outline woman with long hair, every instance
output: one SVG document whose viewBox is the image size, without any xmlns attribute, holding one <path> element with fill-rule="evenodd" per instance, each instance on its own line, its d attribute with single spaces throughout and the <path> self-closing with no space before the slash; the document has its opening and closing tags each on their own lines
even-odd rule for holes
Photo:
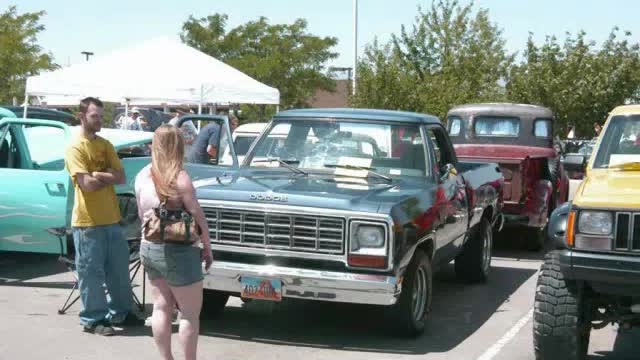
<svg viewBox="0 0 640 360">
<path fill-rule="evenodd" d="M 167 209 L 182 209 L 192 215 L 201 232 L 193 244 L 185 244 L 146 240 L 143 231 L 140 254 L 149 279 L 153 302 L 153 312 L 151 320 L 153 336 L 162 358 L 166 360 L 173 359 L 171 348 L 172 322 L 172 315 L 177 306 L 180 312 L 178 339 L 186 360 L 195 359 L 199 332 L 199 317 L 202 305 L 203 285 L 202 261 L 207 271 L 213 261 L 207 223 L 203 212 L 195 196 L 195 191 L 190 178 L 183 169 L 184 143 L 179 129 L 171 125 L 163 125 L 155 130 L 152 142 L 152 159 L 151 164 L 142 169 L 135 179 L 135 188 L 139 214 L 142 223 L 154 214 L 154 210 L 165 200 Z"/>
</svg>

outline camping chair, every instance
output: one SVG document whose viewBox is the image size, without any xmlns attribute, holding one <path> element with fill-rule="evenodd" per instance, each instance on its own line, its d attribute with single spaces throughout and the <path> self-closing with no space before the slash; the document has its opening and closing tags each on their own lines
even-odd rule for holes
<svg viewBox="0 0 640 360">
<path fill-rule="evenodd" d="M 58 238 L 60 249 L 60 254 L 57 261 L 64 265 L 74 278 L 74 284 L 67 298 L 62 306 L 58 311 L 58 314 L 63 314 L 80 299 L 79 292 L 73 300 L 71 299 L 79 286 L 79 280 L 76 272 L 75 255 L 75 248 L 72 241 L 67 241 L 71 236 L 71 229 L 63 227 L 56 227 L 47 229 L 48 232 Z M 139 253 L 140 249 L 140 240 L 136 241 L 128 241 L 129 249 L 129 264 L 130 282 L 132 284 L 142 265 Z M 145 275 L 143 272 L 142 291 L 142 300 L 141 302 L 132 290 L 132 295 L 135 303 L 139 310 L 143 313 L 146 295 L 146 286 Z M 64 245 L 66 241 L 68 251 L 65 253 Z"/>
</svg>

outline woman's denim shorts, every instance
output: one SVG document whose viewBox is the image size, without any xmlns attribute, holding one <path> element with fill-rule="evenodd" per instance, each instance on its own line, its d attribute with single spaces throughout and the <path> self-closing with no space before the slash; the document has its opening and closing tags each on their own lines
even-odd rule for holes
<svg viewBox="0 0 640 360">
<path fill-rule="evenodd" d="M 142 241 L 140 251 L 141 258 L 149 279 L 153 280 L 158 278 L 162 278 L 166 279 L 167 283 L 172 286 L 185 286 L 203 280 L 203 274 L 200 248 L 189 245 L 165 243 L 153 243 L 146 241 Z"/>
</svg>

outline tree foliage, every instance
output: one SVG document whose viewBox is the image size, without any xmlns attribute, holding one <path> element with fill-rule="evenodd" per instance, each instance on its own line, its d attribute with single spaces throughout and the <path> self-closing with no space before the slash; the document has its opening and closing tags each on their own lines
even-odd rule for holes
<svg viewBox="0 0 640 360">
<path fill-rule="evenodd" d="M 44 26 L 40 23 L 41 18 L 46 13 L 43 11 L 19 14 L 16 6 L 9 6 L 7 10 L 0 14 L 0 103 L 10 103 L 14 97 L 22 99 L 24 95 L 24 89 L 26 77 L 36 75 L 43 70 L 49 70 L 56 67 L 50 54 L 44 52 L 37 42 L 37 36 L 44 30 Z"/>
<path fill-rule="evenodd" d="M 426 11 L 419 7 L 415 23 L 409 32 L 403 25 L 399 35 L 393 35 L 390 44 L 381 46 L 376 43 L 368 47 L 358 66 L 357 92 L 351 101 L 355 106 L 404 109 L 432 113 L 442 118 L 452 106 L 463 103 L 504 99 L 504 90 L 500 83 L 507 76 L 509 68 L 513 61 L 513 55 L 507 52 L 501 30 L 490 21 L 488 10 L 482 9 L 474 13 L 472 3 L 462 6 L 455 0 L 438 0 Z"/>
<path fill-rule="evenodd" d="M 637 43 L 631 43 L 631 34 L 627 31 L 621 36 L 618 29 L 614 28 L 605 42 L 599 48 L 594 41 L 589 41 L 583 31 L 574 36 L 568 33 L 563 44 L 559 43 L 556 37 L 548 36 L 542 45 L 535 45 L 530 34 L 523 61 L 511 69 L 506 87 L 509 99 L 519 102 L 541 104 L 550 108 L 556 113 L 557 120 L 556 131 L 566 134 L 567 124 L 574 124 L 578 136 L 591 136 L 593 123 L 597 121 L 602 123 L 610 110 L 626 101 L 637 101 L 640 87 L 640 49 Z"/>
<path fill-rule="evenodd" d="M 183 23 L 181 38 L 183 42 L 208 54 L 234 67 L 259 81 L 280 90 L 280 104 L 285 108 L 307 106 L 307 101 L 317 89 L 331 90 L 335 89 L 335 82 L 325 74 L 325 66 L 328 60 L 336 58 L 338 54 L 331 50 L 338 43 L 335 37 L 319 37 L 308 33 L 306 20 L 299 19 L 290 24 L 270 24 L 265 16 L 260 18 L 227 30 L 228 15 L 223 14 L 216 14 L 201 18 L 191 16 Z M 261 112 L 252 109 L 246 113 L 256 114 Z"/>
</svg>

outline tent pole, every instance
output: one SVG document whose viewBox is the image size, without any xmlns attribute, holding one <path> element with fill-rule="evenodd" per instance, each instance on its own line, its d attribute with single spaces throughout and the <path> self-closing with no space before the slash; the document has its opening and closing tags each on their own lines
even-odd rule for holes
<svg viewBox="0 0 640 360">
<path fill-rule="evenodd" d="M 126 122 L 129 116 L 129 110 L 128 112 L 129 104 L 129 100 L 127 99 L 125 99 L 125 116 L 121 124 L 121 129 L 125 129 L 126 125 Z"/>
<path fill-rule="evenodd" d="M 29 96 L 26 90 L 25 91 L 25 99 L 23 113 L 23 119 L 26 119 L 27 117 L 27 111 L 29 100 Z"/>
</svg>

